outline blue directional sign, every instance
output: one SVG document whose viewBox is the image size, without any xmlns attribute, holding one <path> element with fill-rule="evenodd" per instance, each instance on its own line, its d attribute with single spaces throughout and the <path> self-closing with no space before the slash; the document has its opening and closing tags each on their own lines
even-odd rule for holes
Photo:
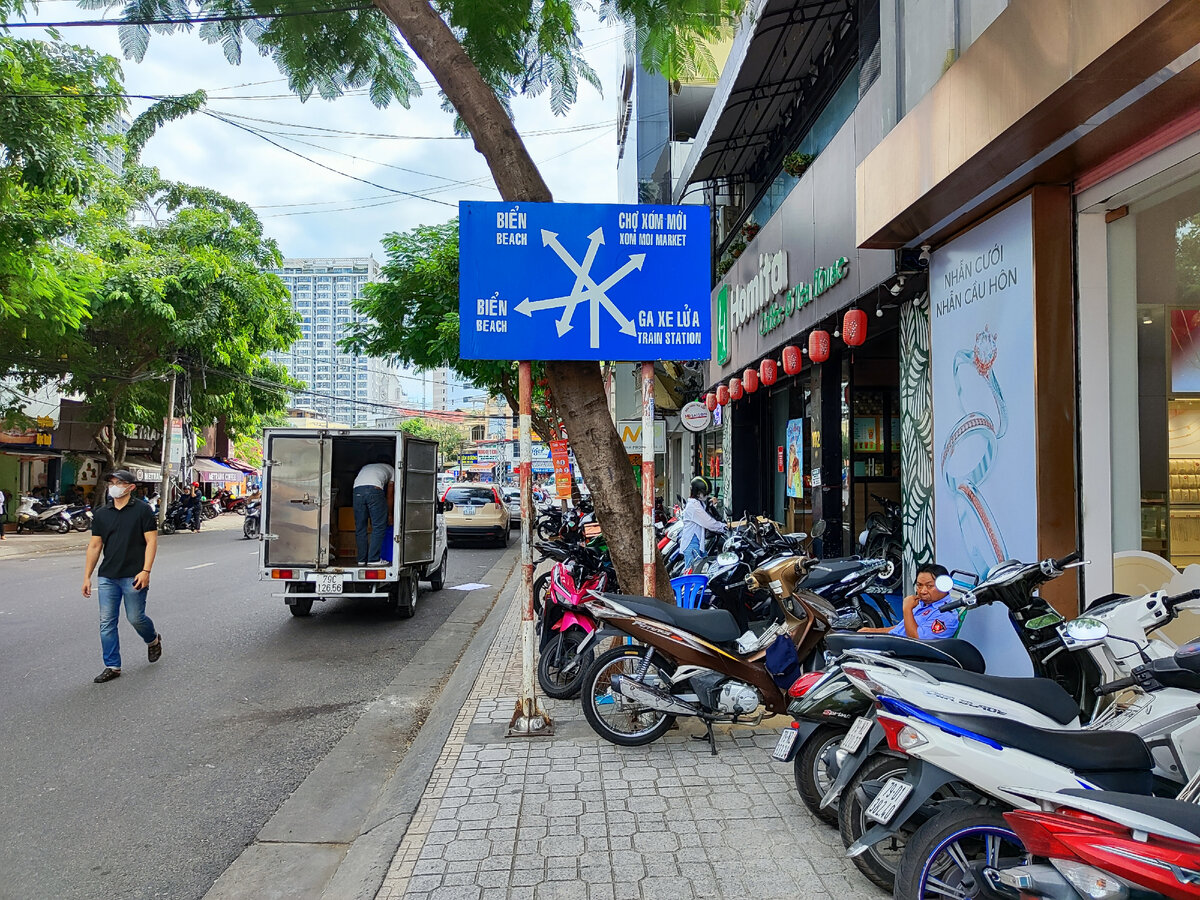
<svg viewBox="0 0 1200 900">
<path fill-rule="evenodd" d="M 710 223 L 708 207 L 591 204 L 462 202 L 460 206 L 460 356 L 467 359 L 644 361 L 709 359 L 710 353 Z"/>
</svg>

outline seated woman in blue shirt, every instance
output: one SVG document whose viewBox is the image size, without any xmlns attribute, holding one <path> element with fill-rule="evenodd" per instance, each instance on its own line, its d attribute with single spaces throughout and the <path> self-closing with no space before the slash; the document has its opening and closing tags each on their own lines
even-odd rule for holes
<svg viewBox="0 0 1200 900">
<path fill-rule="evenodd" d="M 957 611 L 944 611 L 940 608 L 949 595 L 937 589 L 936 580 L 941 576 L 949 574 L 945 567 L 931 562 L 918 567 L 914 594 L 905 598 L 903 602 L 903 621 L 894 626 L 886 627 L 867 627 L 859 629 L 859 633 L 886 633 L 924 640 L 932 640 L 954 636 L 959 628 L 960 621 Z"/>
</svg>

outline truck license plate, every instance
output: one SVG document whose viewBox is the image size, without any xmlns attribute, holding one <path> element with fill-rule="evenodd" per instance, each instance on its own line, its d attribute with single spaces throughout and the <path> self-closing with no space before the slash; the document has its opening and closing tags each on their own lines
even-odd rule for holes
<svg viewBox="0 0 1200 900">
<path fill-rule="evenodd" d="M 890 822 L 904 801 L 913 790 L 913 786 L 902 779 L 894 778 L 888 780 L 866 810 L 866 817 L 873 821 L 886 825 Z"/>
<path fill-rule="evenodd" d="M 871 729 L 873 722 L 872 718 L 859 716 L 840 743 L 840 748 L 851 754 L 856 752 Z"/>
<path fill-rule="evenodd" d="M 787 761 L 790 752 L 797 738 L 798 730 L 790 727 L 784 729 L 781 734 L 772 755 L 773 759 L 780 761 Z"/>
<path fill-rule="evenodd" d="M 343 593 L 344 580 L 339 576 L 335 575 L 318 575 L 316 578 L 316 593 L 321 594 L 339 594 Z"/>
</svg>

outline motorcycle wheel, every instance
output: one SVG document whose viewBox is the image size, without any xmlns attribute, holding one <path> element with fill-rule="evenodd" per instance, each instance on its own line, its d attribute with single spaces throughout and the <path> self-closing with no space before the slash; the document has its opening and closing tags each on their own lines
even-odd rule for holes
<svg viewBox="0 0 1200 900">
<path fill-rule="evenodd" d="M 811 735 L 794 759 L 794 778 L 798 793 L 809 812 L 826 824 L 837 827 L 838 821 L 838 811 L 835 805 L 821 809 L 821 800 L 833 782 L 823 758 L 828 749 L 837 747 L 848 729 L 835 726 L 821 726 Z"/>
<path fill-rule="evenodd" d="M 89 530 L 91 523 L 87 516 L 80 515 L 71 519 L 70 523 L 70 527 L 77 532 L 84 532 Z"/>
<path fill-rule="evenodd" d="M 545 518 L 537 522 L 536 530 L 538 537 L 547 541 L 553 540 L 558 536 L 559 530 L 555 528 L 551 522 Z"/>
<path fill-rule="evenodd" d="M 838 809 L 838 825 L 844 845 L 849 849 L 874 823 L 866 820 L 866 810 L 870 802 L 862 788 L 863 783 L 869 781 L 885 782 L 892 777 L 903 778 L 909 769 L 905 758 L 880 753 L 866 762 L 842 792 Z M 914 824 L 852 858 L 855 865 L 870 881 L 887 891 L 892 891 L 900 861 L 905 853 L 909 837 L 916 828 Z"/>
<path fill-rule="evenodd" d="M 244 519 L 243 529 L 244 537 L 248 539 L 254 539 L 257 537 L 259 528 L 259 521 L 257 516 L 249 516 Z"/>
<path fill-rule="evenodd" d="M 956 807 L 937 814 L 924 823 L 910 838 L 895 880 L 895 899 L 900 900 L 924 900 L 928 898 L 952 896 L 970 898 L 995 896 L 983 874 L 985 868 L 1002 869 L 1025 864 L 1030 858 L 1019 838 L 1007 824 L 997 807 Z"/>
<path fill-rule="evenodd" d="M 68 533 L 71 529 L 70 522 L 64 518 L 60 517 L 55 520 L 53 526 L 53 530 L 60 535 Z"/>
<path fill-rule="evenodd" d="M 620 675 L 636 676 L 651 648 L 626 644 L 602 654 L 585 673 L 581 689 L 581 704 L 585 719 L 597 734 L 611 743 L 623 746 L 639 746 L 651 743 L 664 735 L 676 717 L 659 711 L 645 709 L 613 693 L 610 678 Z M 663 656 L 656 654 L 647 667 L 645 680 L 653 684 L 667 684 L 676 666 Z"/>
<path fill-rule="evenodd" d="M 536 579 L 533 586 L 533 599 L 535 616 L 539 621 L 543 614 L 545 604 L 545 600 L 550 588 L 551 572 L 545 572 Z"/>
<path fill-rule="evenodd" d="M 887 559 L 892 565 L 892 569 L 887 578 L 877 578 L 876 583 L 882 593 L 897 593 L 901 590 L 903 577 L 903 549 L 900 543 L 894 540 L 873 542 L 866 552 L 867 557 Z"/>
<path fill-rule="evenodd" d="M 219 514 L 218 510 L 213 506 L 203 506 L 203 514 L 205 519 L 215 519 Z"/>
<path fill-rule="evenodd" d="M 541 652 L 538 663 L 538 681 L 544 693 L 553 699 L 569 699 L 579 694 L 582 682 L 594 657 L 593 650 L 585 650 L 585 656 L 579 662 L 574 674 L 568 677 L 562 675 L 563 667 L 579 658 L 579 647 L 587 636 L 575 627 L 556 635 Z"/>
<path fill-rule="evenodd" d="M 233 512 L 240 516 L 246 516 L 247 514 L 246 508 L 245 504 L 241 504 L 234 508 Z"/>
<path fill-rule="evenodd" d="M 170 535 L 175 534 L 176 528 L 173 522 L 169 519 L 163 521 L 162 530 L 163 535 Z"/>
</svg>

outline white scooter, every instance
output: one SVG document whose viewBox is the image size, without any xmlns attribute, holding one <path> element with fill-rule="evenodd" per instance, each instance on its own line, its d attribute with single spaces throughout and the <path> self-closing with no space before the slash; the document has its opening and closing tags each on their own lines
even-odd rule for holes
<svg viewBox="0 0 1200 900">
<path fill-rule="evenodd" d="M 22 495 L 17 511 L 18 533 L 45 531 L 51 531 L 65 535 L 71 528 L 70 516 L 66 514 L 69 504 L 53 504 L 39 512 L 36 508 L 36 499 L 28 495 Z"/>
<path fill-rule="evenodd" d="M 1097 687 L 1096 694 L 1107 697 L 1130 688 L 1138 689 L 1131 702 L 1113 703 L 1091 728 L 1075 731 L 1036 728 L 1014 719 L 991 716 L 932 714 L 910 702 L 903 689 L 907 680 L 888 662 L 860 653 L 842 669 L 857 686 L 874 694 L 881 706 L 877 719 L 893 752 L 907 756 L 906 774 L 859 785 L 871 797 L 864 816 L 869 827 L 847 850 L 853 856 L 905 829 L 955 807 L 990 807 L 998 818 L 1000 810 L 1031 807 L 1022 790 L 1055 791 L 1076 788 L 1123 791 L 1136 794 L 1175 793 L 1186 780 L 1200 771 L 1200 725 L 1194 712 L 1200 695 L 1200 661 L 1195 652 L 1199 645 L 1188 645 L 1169 658 L 1150 659 L 1133 668 L 1131 675 Z M 916 843 L 919 832 L 907 841 L 896 877 L 896 898 L 925 897 L 926 885 L 913 883 L 912 871 L 929 872 L 923 861 L 931 850 Z M 1103 646 L 1105 627 L 1085 618 L 1065 625 L 1084 650 Z M 963 828 L 980 825 L 968 816 Z"/>
</svg>

